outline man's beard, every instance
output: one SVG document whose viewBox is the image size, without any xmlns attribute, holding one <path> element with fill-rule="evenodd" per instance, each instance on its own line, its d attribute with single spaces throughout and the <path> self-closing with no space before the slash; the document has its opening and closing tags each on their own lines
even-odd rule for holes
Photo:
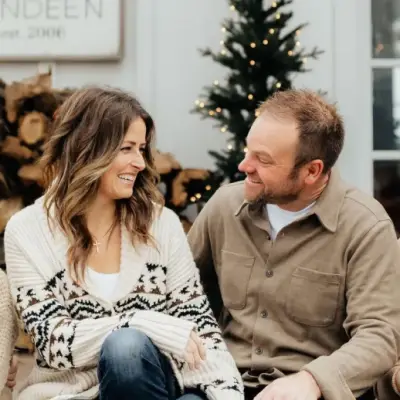
<svg viewBox="0 0 400 400">
<path fill-rule="evenodd" d="M 297 200 L 299 196 L 301 190 L 297 188 L 296 190 L 291 191 L 272 194 L 273 193 L 263 192 L 255 199 L 249 202 L 257 208 L 265 206 L 267 204 L 273 204 L 278 205 L 283 204 L 287 204 Z"/>
<path fill-rule="evenodd" d="M 281 190 L 274 193 L 268 191 L 268 189 L 264 191 L 256 198 L 249 202 L 256 208 L 265 206 L 267 204 L 273 204 L 278 205 L 283 204 L 287 204 L 292 202 L 298 200 L 299 196 L 301 192 L 302 188 L 298 181 L 298 170 L 293 170 L 288 177 L 288 186 Z"/>
</svg>

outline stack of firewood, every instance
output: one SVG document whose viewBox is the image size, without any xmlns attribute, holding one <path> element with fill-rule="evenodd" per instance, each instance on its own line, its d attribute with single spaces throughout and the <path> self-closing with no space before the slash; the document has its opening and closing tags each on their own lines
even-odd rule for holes
<svg viewBox="0 0 400 400">
<path fill-rule="evenodd" d="M 33 202 L 43 192 L 43 184 L 41 171 L 36 162 L 42 154 L 43 144 L 46 139 L 48 131 L 48 124 L 55 110 L 69 94 L 70 90 L 55 90 L 51 88 L 51 74 L 42 74 L 21 81 L 8 84 L 0 80 L 0 232 L 3 232 L 5 225 L 12 214 Z"/>
</svg>

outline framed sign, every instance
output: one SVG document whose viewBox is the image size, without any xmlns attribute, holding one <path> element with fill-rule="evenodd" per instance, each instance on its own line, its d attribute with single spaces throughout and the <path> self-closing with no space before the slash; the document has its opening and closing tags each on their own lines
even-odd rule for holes
<svg viewBox="0 0 400 400">
<path fill-rule="evenodd" d="M 66 60 L 70 61 L 107 60 L 119 59 L 122 55 L 123 22 L 122 0 L 0 0 L 0 61 L 51 61 Z"/>
</svg>

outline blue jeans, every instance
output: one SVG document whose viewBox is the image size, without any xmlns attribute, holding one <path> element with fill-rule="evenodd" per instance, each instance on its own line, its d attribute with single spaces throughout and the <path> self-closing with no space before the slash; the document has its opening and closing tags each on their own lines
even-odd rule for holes
<svg viewBox="0 0 400 400">
<path fill-rule="evenodd" d="M 102 345 L 98 367 L 98 375 L 100 387 L 99 400 L 109 400 L 113 399 L 124 400 L 204 400 L 208 398 L 203 394 L 196 391 L 181 393 L 168 359 L 163 355 L 146 335 L 133 328 L 123 328 L 110 334 Z"/>
</svg>

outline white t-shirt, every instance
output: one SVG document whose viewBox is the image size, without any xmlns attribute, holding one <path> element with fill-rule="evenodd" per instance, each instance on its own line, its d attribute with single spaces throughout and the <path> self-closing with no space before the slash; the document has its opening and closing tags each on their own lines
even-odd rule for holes
<svg viewBox="0 0 400 400">
<path fill-rule="evenodd" d="M 266 208 L 268 217 L 271 225 L 272 232 L 271 232 L 273 241 L 277 237 L 278 233 L 286 226 L 298 219 L 306 215 L 310 209 L 315 203 L 314 202 L 302 210 L 296 211 L 288 211 L 283 209 L 276 205 L 272 204 L 267 204 Z"/>
<path fill-rule="evenodd" d="M 100 273 L 92 269 L 89 266 L 86 270 L 86 275 L 87 283 L 97 288 L 102 295 L 105 299 L 110 300 L 111 296 L 113 295 L 120 273 L 114 273 L 108 274 L 104 273 Z"/>
</svg>

